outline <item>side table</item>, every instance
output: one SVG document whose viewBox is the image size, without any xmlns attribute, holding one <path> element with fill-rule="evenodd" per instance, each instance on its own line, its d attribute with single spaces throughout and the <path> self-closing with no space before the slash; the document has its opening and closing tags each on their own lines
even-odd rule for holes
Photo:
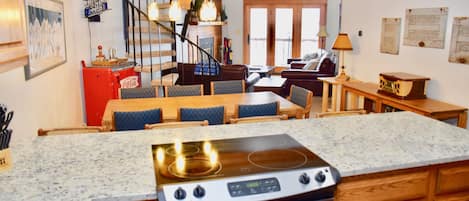
<svg viewBox="0 0 469 201">
<path fill-rule="evenodd" d="M 323 86 L 322 105 L 322 112 L 327 112 L 329 111 L 334 112 L 339 111 L 337 105 L 337 97 L 338 87 L 341 87 L 342 83 L 342 82 L 336 80 L 335 77 L 319 77 L 318 79 L 322 81 L 323 82 Z M 329 96 L 329 85 L 333 85 L 332 86 L 331 107 L 330 110 L 328 105 L 329 99 L 328 94 Z"/>
</svg>

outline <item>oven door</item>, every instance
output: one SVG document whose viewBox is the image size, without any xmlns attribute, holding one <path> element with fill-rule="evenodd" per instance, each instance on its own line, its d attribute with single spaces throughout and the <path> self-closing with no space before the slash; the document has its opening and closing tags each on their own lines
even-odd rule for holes
<svg viewBox="0 0 469 201">
<path fill-rule="evenodd" d="M 334 201 L 334 195 L 336 188 L 336 186 L 330 186 L 330 187 L 317 190 L 306 193 L 281 198 L 277 199 L 272 199 L 275 201 Z"/>
</svg>

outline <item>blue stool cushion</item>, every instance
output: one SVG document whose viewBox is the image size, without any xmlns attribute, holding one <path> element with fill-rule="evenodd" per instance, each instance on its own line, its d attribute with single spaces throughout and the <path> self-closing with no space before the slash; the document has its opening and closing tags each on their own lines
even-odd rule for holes
<svg viewBox="0 0 469 201">
<path fill-rule="evenodd" d="M 242 80 L 232 80 L 230 81 L 214 81 L 213 84 L 214 89 L 213 90 L 214 94 L 225 94 L 242 93 L 244 92 L 243 87 Z"/>
<path fill-rule="evenodd" d="M 262 104 L 250 105 L 239 105 L 238 108 L 238 117 L 240 118 L 258 116 L 267 116 L 278 115 L 278 110 L 277 112 L 278 105 L 277 107 L 278 102 L 273 102 L 271 103 Z"/>
<path fill-rule="evenodd" d="M 209 124 L 209 125 L 213 125 L 224 124 L 224 108 L 225 107 L 221 106 L 220 107 L 202 108 L 181 108 L 180 111 L 180 120 L 183 121 L 199 121 L 208 120 Z"/>
<path fill-rule="evenodd" d="M 302 107 L 306 107 L 307 103 L 308 94 L 309 90 L 293 85 L 292 84 L 290 101 Z"/>
<path fill-rule="evenodd" d="M 151 124 L 160 123 L 161 121 L 161 109 L 155 109 L 151 110 L 131 112 L 115 112 L 114 115 L 115 128 L 117 131 L 134 130 L 140 130 L 144 129 L 144 125 L 147 124 Z"/>
</svg>

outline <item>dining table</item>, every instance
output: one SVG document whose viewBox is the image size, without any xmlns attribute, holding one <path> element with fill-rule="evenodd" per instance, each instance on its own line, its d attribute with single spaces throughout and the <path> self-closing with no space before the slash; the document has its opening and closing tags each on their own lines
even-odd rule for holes
<svg viewBox="0 0 469 201">
<path fill-rule="evenodd" d="M 247 93 L 225 94 L 215 95 L 193 96 L 167 97 L 147 98 L 125 99 L 113 99 L 108 101 L 102 119 L 102 125 L 105 130 L 115 130 L 113 118 L 114 112 L 120 112 L 141 111 L 159 108 L 162 110 L 163 122 L 170 122 L 177 121 L 177 117 L 179 108 L 202 108 L 220 106 L 225 106 L 225 123 L 229 123 L 230 119 L 235 117 L 235 106 L 241 104 L 245 105 L 264 104 L 278 101 L 280 104 L 279 114 L 286 114 L 290 118 L 302 119 L 304 115 L 303 108 L 276 94 L 268 91 L 266 92 L 253 92 Z"/>
</svg>

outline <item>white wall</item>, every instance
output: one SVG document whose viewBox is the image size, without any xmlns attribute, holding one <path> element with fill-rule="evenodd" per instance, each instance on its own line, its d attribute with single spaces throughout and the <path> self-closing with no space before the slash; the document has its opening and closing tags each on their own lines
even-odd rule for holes
<svg viewBox="0 0 469 201">
<path fill-rule="evenodd" d="M 19 67 L 7 72 L 0 74 L 0 103 L 6 104 L 10 110 L 14 110 L 15 114 L 12 122 L 9 126 L 14 130 L 12 141 L 14 142 L 21 138 L 31 139 L 35 138 L 38 128 L 43 127 L 74 126 L 82 125 L 83 119 L 83 107 L 81 91 L 81 80 L 80 59 L 89 54 L 80 47 L 83 44 L 89 43 L 89 38 L 82 36 L 84 31 L 81 26 L 81 20 L 79 16 L 81 6 L 76 5 L 82 1 L 64 1 L 65 13 L 66 38 L 67 48 L 67 62 L 54 69 L 32 79 L 28 81 L 25 80 L 23 67 Z"/>
<path fill-rule="evenodd" d="M 222 36 L 232 39 L 233 63 L 236 64 L 240 64 L 244 63 L 243 58 L 243 0 L 222 0 L 223 7 L 225 7 L 225 10 L 228 17 L 227 21 L 227 25 L 224 25 L 222 29 Z"/>
<path fill-rule="evenodd" d="M 458 16 L 468 16 L 469 1 L 465 0 L 434 1 L 422 0 L 405 0 L 387 1 L 365 0 L 343 0 L 343 5 L 342 30 L 350 34 L 354 50 L 350 53 L 347 53 L 345 58 L 347 70 L 354 78 L 365 81 L 378 82 L 378 75 L 382 72 L 394 72 L 398 71 L 427 76 L 431 78 L 428 88 L 428 97 L 462 106 L 469 107 L 469 92 L 466 87 L 469 86 L 469 79 L 466 78 L 469 74 L 469 66 L 460 64 L 448 63 L 450 41 L 453 17 Z M 405 9 L 410 8 L 431 8 L 434 7 L 448 7 L 449 11 L 445 44 L 445 49 L 424 48 L 405 46 L 402 45 L 405 14 Z M 401 17 L 403 21 L 401 33 L 401 42 L 399 55 L 380 54 L 379 50 L 381 26 L 381 17 Z M 363 30 L 363 36 L 359 38 L 357 34 L 358 30 Z"/>
<path fill-rule="evenodd" d="M 223 37 L 232 38 L 233 63 L 238 64 L 244 63 L 243 58 L 243 0 L 222 0 L 222 5 L 226 8 L 226 12 L 228 17 L 227 24 L 223 26 L 222 33 Z M 337 35 L 338 31 L 338 22 L 339 4 L 340 0 L 328 0 L 327 17 L 327 30 L 329 34 L 326 43 L 326 49 L 330 49 Z"/>
</svg>

